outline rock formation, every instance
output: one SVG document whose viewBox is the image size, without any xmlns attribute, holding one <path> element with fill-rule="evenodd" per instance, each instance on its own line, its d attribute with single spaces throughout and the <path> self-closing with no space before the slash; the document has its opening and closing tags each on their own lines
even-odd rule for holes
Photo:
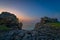
<svg viewBox="0 0 60 40">
<path fill-rule="evenodd" d="M 44 17 L 42 18 L 41 18 L 40 22 L 39 22 L 35 24 L 35 28 L 33 29 L 37 29 L 41 26 L 45 24 L 49 25 L 46 23 L 55 23 L 59 22 L 57 18 L 54 18 Z"/>
<path fill-rule="evenodd" d="M 23 24 L 22 23 L 21 21 L 20 24 L 16 16 L 7 12 L 2 12 L 2 14 L 0 14 L 0 25 L 5 25 L 10 28 L 17 28 L 19 29 L 15 29 L 8 31 L 4 32 L 0 32 L 0 40 L 60 40 L 60 29 L 53 29 L 55 28 L 50 25 L 49 25 L 45 23 L 50 22 L 47 18 L 48 21 L 46 21 L 46 16 L 44 20 L 42 17 L 43 21 L 42 19 L 41 22 L 36 23 L 35 28 L 35 29 L 30 31 L 24 30 L 18 30 L 21 29 Z M 54 22 L 55 22 L 55 21 L 54 20 Z"/>
<path fill-rule="evenodd" d="M 15 15 L 8 12 L 2 12 L 0 15 L 0 25 L 5 25 L 7 27 L 15 29 L 13 28 L 23 29 L 21 28 L 23 27 L 19 26 L 23 24 L 19 23 L 19 21 L 17 17 Z"/>
</svg>

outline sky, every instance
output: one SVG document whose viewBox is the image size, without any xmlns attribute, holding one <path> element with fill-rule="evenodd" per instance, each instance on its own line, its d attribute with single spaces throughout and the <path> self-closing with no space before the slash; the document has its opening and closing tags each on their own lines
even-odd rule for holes
<svg viewBox="0 0 60 40">
<path fill-rule="evenodd" d="M 60 0 L 0 0 L 0 14 L 2 11 L 7 11 L 7 12 L 10 12 L 16 15 L 19 18 L 20 21 L 24 22 L 24 26 L 27 26 L 23 28 L 29 29 L 30 28 L 32 29 L 33 27 L 31 26 L 36 23 L 35 22 L 39 21 L 41 17 L 48 16 L 48 17 L 58 18 L 60 20 Z M 26 25 L 25 24 L 26 24 Z M 31 24 L 32 24 L 32 25 Z M 29 27 L 28 27 L 29 26 Z"/>
</svg>

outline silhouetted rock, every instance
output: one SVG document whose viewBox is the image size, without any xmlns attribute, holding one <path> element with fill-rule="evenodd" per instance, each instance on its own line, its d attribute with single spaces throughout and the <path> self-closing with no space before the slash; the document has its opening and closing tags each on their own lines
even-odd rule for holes
<svg viewBox="0 0 60 40">
<path fill-rule="evenodd" d="M 41 19 L 39 23 L 38 21 L 35 25 L 35 28 L 33 29 L 37 29 L 41 26 L 45 24 L 49 25 L 46 23 L 58 23 L 59 22 L 57 18 L 54 18 L 44 17 L 42 18 Z"/>
<path fill-rule="evenodd" d="M 15 15 L 8 12 L 2 12 L 0 15 L 0 25 L 4 25 L 10 28 L 16 29 L 14 28 L 22 29 L 22 26 L 18 26 L 22 24 L 19 24 L 19 20 L 18 19 Z"/>
<path fill-rule="evenodd" d="M 35 26 L 34 30 L 38 29 L 41 24 L 39 22 L 35 24 Z"/>
<path fill-rule="evenodd" d="M 43 19 L 42 17 L 40 22 L 44 24 L 45 23 L 50 23 L 55 22 L 59 22 L 57 18 L 55 18 L 43 17 Z"/>
<path fill-rule="evenodd" d="M 19 24 L 19 28 L 18 26 L 19 29 L 22 28 L 23 24 L 21 21 Z"/>
</svg>

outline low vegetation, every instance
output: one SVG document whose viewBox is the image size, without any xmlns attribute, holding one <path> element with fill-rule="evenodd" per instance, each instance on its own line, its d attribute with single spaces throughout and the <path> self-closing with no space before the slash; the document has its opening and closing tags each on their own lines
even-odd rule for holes
<svg viewBox="0 0 60 40">
<path fill-rule="evenodd" d="M 3 31 L 9 30 L 9 28 L 3 25 L 0 25 L 0 30 L 5 30 Z"/>
<path fill-rule="evenodd" d="M 57 23 L 49 23 L 50 25 L 56 28 L 60 28 L 60 22 L 55 22 Z"/>
</svg>

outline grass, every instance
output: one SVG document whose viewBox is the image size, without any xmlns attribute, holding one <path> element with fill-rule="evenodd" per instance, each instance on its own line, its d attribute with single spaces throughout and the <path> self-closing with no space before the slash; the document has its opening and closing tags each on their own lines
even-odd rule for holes
<svg viewBox="0 0 60 40">
<path fill-rule="evenodd" d="M 9 28 L 5 26 L 1 25 L 0 26 L 0 30 L 9 30 Z"/>
<path fill-rule="evenodd" d="M 56 28 L 60 28 L 60 23 L 58 22 L 56 23 L 49 23 L 50 25 Z"/>
<path fill-rule="evenodd" d="M 60 23 L 51 23 L 52 25 L 60 27 Z"/>
</svg>

